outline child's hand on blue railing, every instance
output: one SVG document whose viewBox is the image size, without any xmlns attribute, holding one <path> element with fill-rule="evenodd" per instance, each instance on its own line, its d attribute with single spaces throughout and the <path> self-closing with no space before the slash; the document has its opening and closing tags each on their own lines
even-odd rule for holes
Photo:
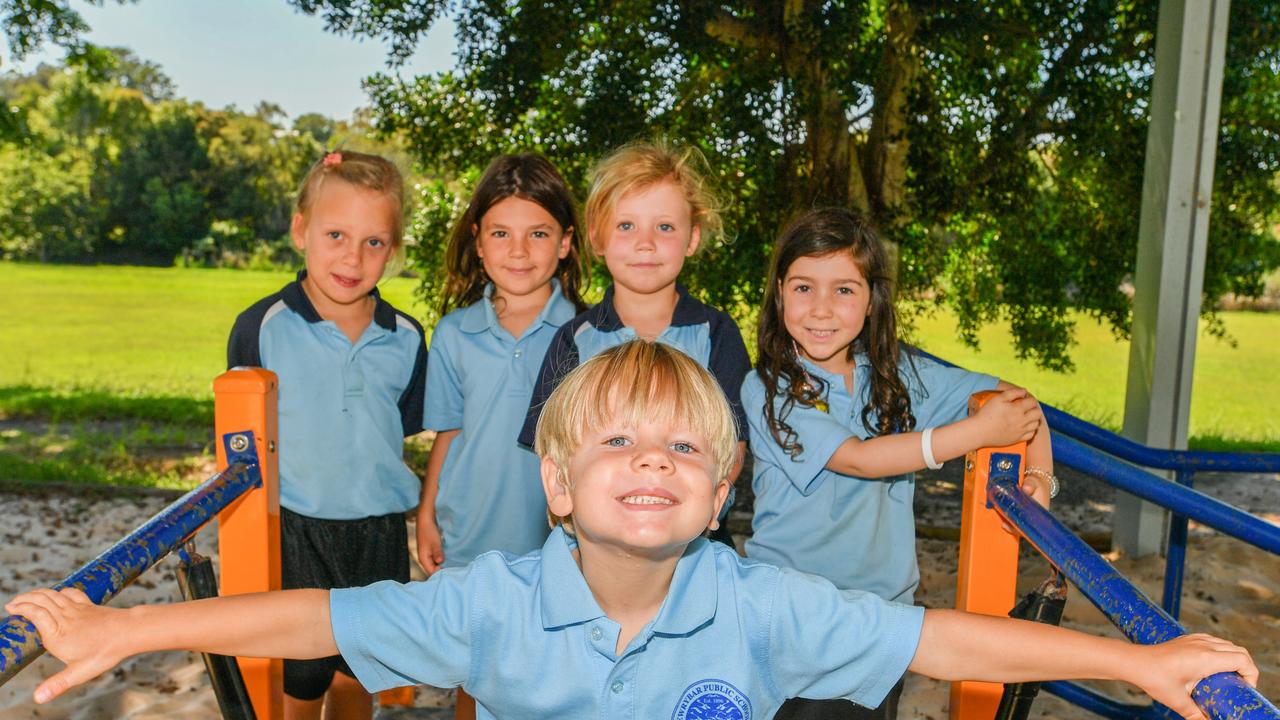
<svg viewBox="0 0 1280 720">
<path fill-rule="evenodd" d="M 15 615 L 22 615 L 34 624 L 46 651 L 66 663 L 65 668 L 42 682 L 33 693 L 36 703 L 48 702 L 69 689 L 96 677 L 128 656 L 115 651 L 116 641 L 124 634 L 113 631 L 115 617 L 127 611 L 95 605 L 80 589 L 68 588 L 63 590 L 39 589 L 19 595 L 5 605 L 5 611 Z"/>
<path fill-rule="evenodd" d="M 1226 640 L 1205 634 L 1190 634 L 1156 645 L 1142 646 L 1148 656 L 1148 662 L 1133 664 L 1134 677 L 1128 679 L 1156 700 L 1188 720 L 1205 720 L 1205 716 L 1190 696 L 1197 683 L 1210 675 L 1226 672 L 1238 672 L 1250 687 L 1256 687 L 1259 671 L 1247 650 Z"/>
</svg>

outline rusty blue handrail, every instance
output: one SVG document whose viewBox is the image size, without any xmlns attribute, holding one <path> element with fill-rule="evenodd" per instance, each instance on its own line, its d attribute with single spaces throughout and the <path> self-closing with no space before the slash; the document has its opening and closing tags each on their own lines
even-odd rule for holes
<svg viewBox="0 0 1280 720">
<path fill-rule="evenodd" d="M 988 502 L 1079 589 L 1105 616 L 1131 640 L 1144 644 L 1164 642 L 1185 634 L 1184 628 L 1125 578 L 1083 541 L 1019 489 L 1018 477 L 998 469 L 998 461 L 1017 457 L 993 452 L 987 492 Z M 1240 720 L 1280 720 L 1280 710 L 1234 673 L 1220 673 L 1201 680 L 1192 692 L 1192 697 L 1209 718 Z"/>
<path fill-rule="evenodd" d="M 74 587 L 81 589 L 96 604 L 106 603 L 137 577 L 193 535 L 207 522 L 250 489 L 261 486 L 262 480 L 251 432 L 242 432 L 225 435 L 224 443 L 230 445 L 231 438 L 239 438 L 236 449 L 227 451 L 231 461 L 228 467 L 178 499 L 97 557 L 55 585 L 55 589 Z M 10 615 L 0 625 L 0 686 L 44 652 L 34 626 L 24 616 Z"/>
<path fill-rule="evenodd" d="M 1078 441 L 1054 432 L 1051 436 L 1055 463 L 1060 463 L 1105 480 L 1108 484 L 1275 554 L 1280 555 L 1280 527 L 1198 491 L 1163 479 L 1141 469 L 1115 459 Z"/>
<path fill-rule="evenodd" d="M 1267 473 L 1280 473 L 1280 453 L 1226 452 L 1159 449 L 1146 446 L 1104 429 L 1047 404 L 1041 403 L 1047 422 L 1055 433 L 1060 433 L 1126 461 L 1147 467 L 1168 470 Z"/>
</svg>

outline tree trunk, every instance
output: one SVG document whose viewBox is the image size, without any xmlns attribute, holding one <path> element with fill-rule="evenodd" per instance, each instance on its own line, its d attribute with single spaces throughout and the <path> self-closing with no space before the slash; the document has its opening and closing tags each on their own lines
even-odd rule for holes
<svg viewBox="0 0 1280 720">
<path fill-rule="evenodd" d="M 909 143 L 906 132 L 909 92 L 919 72 L 920 62 L 913 40 L 919 20 L 903 2 L 891 2 L 887 11 L 883 66 L 875 87 L 871 126 L 861 158 L 861 184 L 866 188 L 869 215 L 879 224 L 892 226 L 897 222 L 905 201 Z"/>
</svg>

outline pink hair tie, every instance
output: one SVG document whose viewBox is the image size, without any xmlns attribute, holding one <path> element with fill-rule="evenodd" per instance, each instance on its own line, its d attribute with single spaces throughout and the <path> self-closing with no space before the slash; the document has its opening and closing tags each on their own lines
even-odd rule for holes
<svg viewBox="0 0 1280 720">
<path fill-rule="evenodd" d="M 332 167 L 341 163 L 343 159 L 340 152 L 333 152 L 326 154 L 322 161 L 322 165 L 325 167 Z"/>
</svg>

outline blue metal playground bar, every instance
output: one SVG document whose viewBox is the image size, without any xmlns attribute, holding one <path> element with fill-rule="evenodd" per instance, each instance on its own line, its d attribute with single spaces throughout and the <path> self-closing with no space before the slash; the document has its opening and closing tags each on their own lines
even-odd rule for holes
<svg viewBox="0 0 1280 720">
<path fill-rule="evenodd" d="M 1046 419 L 1053 432 L 1068 436 L 1123 460 L 1147 467 L 1167 470 L 1266 473 L 1280 473 L 1280 453 L 1237 453 L 1158 449 L 1145 446 L 1094 425 L 1063 411 L 1042 403 Z"/>
<path fill-rule="evenodd" d="M 1171 482 L 1102 453 L 1066 436 L 1058 434 L 1056 426 L 1052 435 L 1055 463 L 1061 463 L 1101 479 L 1115 487 L 1275 554 L 1280 555 L 1280 527 L 1188 487 Z"/>
<path fill-rule="evenodd" d="M 227 468 L 184 495 L 110 548 L 56 585 L 55 589 L 74 587 L 81 589 L 96 605 L 107 602 L 140 575 L 193 535 L 207 522 L 250 489 L 261 486 L 262 480 L 252 433 L 229 433 L 224 438 L 230 464 Z M 7 616 L 0 626 L 0 684 L 4 683 L 43 652 L 35 627 L 22 616 Z"/>
<path fill-rule="evenodd" d="M 999 462 L 1013 460 L 1008 466 L 1019 468 L 1018 457 L 993 452 L 987 495 L 989 503 L 1056 567 L 1131 640 L 1144 644 L 1156 644 L 1187 634 L 1181 625 L 1134 586 L 1086 544 L 1019 489 L 1016 474 L 998 470 Z M 1250 687 L 1236 673 L 1221 673 L 1202 680 L 1191 693 L 1193 698 L 1209 718 L 1240 720 L 1280 720 L 1280 709 Z M 1044 683 L 1044 688 L 1108 718 L 1166 717 L 1160 708 L 1153 706 L 1133 706 L 1117 703 L 1072 683 Z"/>
</svg>

